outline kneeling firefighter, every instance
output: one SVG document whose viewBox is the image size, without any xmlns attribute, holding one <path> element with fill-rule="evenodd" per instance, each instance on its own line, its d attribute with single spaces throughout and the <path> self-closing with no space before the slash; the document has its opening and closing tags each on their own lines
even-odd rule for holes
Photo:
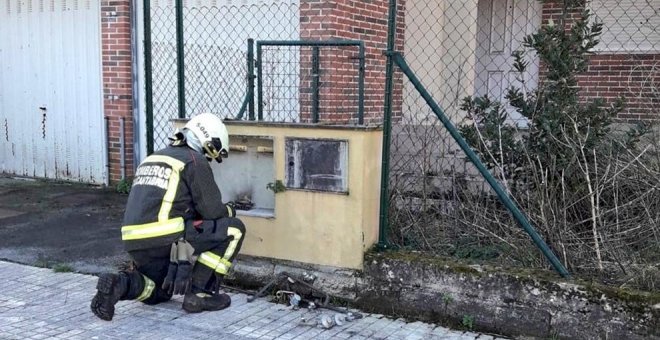
<svg viewBox="0 0 660 340">
<path fill-rule="evenodd" d="M 236 217 L 233 203 L 223 203 L 209 163 L 213 160 L 220 162 L 228 156 L 228 133 L 221 119 L 209 112 L 193 117 L 182 130 L 176 132 L 169 146 L 147 157 L 137 168 L 124 217 L 124 225 L 121 229 L 123 243 L 133 261 L 135 270 L 101 274 L 97 284 L 97 292 L 91 303 L 91 309 L 95 315 L 104 320 L 112 320 L 115 304 L 120 300 L 137 300 L 147 304 L 155 304 L 170 300 L 173 294 L 184 295 L 182 308 L 189 312 L 220 310 L 229 306 L 231 302 L 229 295 L 219 292 L 219 287 L 241 247 L 245 232 L 245 225 Z"/>
</svg>

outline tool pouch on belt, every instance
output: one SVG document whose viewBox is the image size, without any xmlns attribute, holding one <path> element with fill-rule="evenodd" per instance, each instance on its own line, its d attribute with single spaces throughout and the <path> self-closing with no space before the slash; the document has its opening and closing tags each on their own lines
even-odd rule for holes
<svg viewBox="0 0 660 340">
<path fill-rule="evenodd" d="M 191 287 L 192 271 L 193 258 L 194 248 L 186 241 L 180 238 L 180 240 L 172 244 L 170 255 L 170 262 L 167 274 L 162 286 L 162 289 L 168 292 L 168 294 L 178 294 L 182 295 L 189 291 Z"/>
</svg>

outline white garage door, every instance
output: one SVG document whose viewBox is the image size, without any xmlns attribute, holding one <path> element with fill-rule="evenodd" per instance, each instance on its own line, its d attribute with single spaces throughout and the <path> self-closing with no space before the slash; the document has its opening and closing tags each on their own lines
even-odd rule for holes
<svg viewBox="0 0 660 340">
<path fill-rule="evenodd" d="M 105 182 L 105 144 L 102 99 L 100 33 L 100 15 L 99 0 L 0 0 L 0 171 L 23 176 L 52 178 L 101 184 Z"/>
</svg>

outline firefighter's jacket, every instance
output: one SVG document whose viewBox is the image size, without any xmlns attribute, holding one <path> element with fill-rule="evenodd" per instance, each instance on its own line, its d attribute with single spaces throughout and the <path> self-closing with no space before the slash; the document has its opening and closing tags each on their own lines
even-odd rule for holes
<svg viewBox="0 0 660 340">
<path fill-rule="evenodd" d="M 228 216 L 229 212 L 222 200 L 220 192 L 215 182 L 210 165 L 205 156 L 185 146 L 170 146 L 147 157 L 137 168 L 125 211 L 122 233 L 122 239 L 128 251 L 151 248 L 169 245 L 183 235 L 185 224 L 194 219 L 212 220 Z"/>
</svg>

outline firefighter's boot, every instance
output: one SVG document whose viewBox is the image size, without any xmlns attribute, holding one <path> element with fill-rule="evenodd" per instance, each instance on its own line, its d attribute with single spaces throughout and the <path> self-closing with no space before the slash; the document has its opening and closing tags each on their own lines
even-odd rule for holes
<svg viewBox="0 0 660 340">
<path fill-rule="evenodd" d="M 198 313 L 204 311 L 216 311 L 224 309 L 230 306 L 231 302 L 231 298 L 226 293 L 215 294 L 211 294 L 204 292 L 196 292 L 192 291 L 185 294 L 182 308 L 189 313 Z"/>
<path fill-rule="evenodd" d="M 110 273 L 105 273 L 100 275 L 97 284 L 97 292 L 93 299 L 90 306 L 93 313 L 102 320 L 111 321 L 114 315 L 115 305 L 120 299 L 126 295 L 129 287 L 129 279 L 127 273 L 121 272 L 116 274 Z"/>
</svg>

